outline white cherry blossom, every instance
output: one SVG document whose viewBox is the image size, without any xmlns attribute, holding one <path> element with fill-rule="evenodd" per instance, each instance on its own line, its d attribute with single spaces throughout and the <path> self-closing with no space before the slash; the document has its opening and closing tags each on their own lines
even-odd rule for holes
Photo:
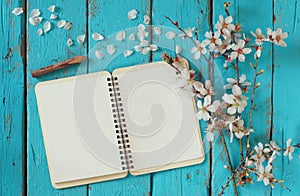
<svg viewBox="0 0 300 196">
<path fill-rule="evenodd" d="M 243 88 L 241 89 L 249 88 L 247 87 L 251 85 L 251 82 L 247 82 L 246 80 L 246 76 L 247 75 L 243 74 L 239 77 L 239 86 Z M 229 83 L 225 85 L 224 88 L 225 89 L 230 89 L 234 86 L 232 85 L 237 85 L 237 80 L 233 78 L 228 78 L 225 80 Z"/>
<path fill-rule="evenodd" d="M 251 51 L 251 49 L 250 48 L 246 48 L 245 45 L 245 41 L 243 40 L 239 40 L 237 45 L 235 44 L 234 44 L 230 47 L 234 50 L 233 51 L 230 55 L 231 60 L 233 60 L 237 58 L 240 60 L 238 61 L 244 62 L 245 60 L 245 54 L 249 54 Z"/>
<path fill-rule="evenodd" d="M 218 49 L 222 44 L 222 42 L 220 36 L 220 31 L 217 31 L 214 33 L 210 31 L 211 32 L 206 32 L 205 35 L 206 39 L 202 42 L 204 46 L 208 46 L 208 47 L 210 51 L 211 52 L 212 52 Z"/>
<path fill-rule="evenodd" d="M 232 16 L 229 16 L 224 19 L 224 18 L 221 14 L 219 17 L 219 20 L 215 26 L 216 29 L 219 30 L 220 30 L 221 34 L 227 37 L 228 36 L 230 36 L 230 34 L 234 29 L 235 31 L 235 25 L 232 24 L 233 18 L 232 20 Z"/>
<path fill-rule="evenodd" d="M 285 156 L 289 156 L 289 159 L 292 160 L 293 158 L 292 153 L 294 152 L 294 148 L 295 147 L 291 146 L 292 139 L 291 138 L 287 140 L 286 143 L 287 144 L 286 149 L 283 155 Z"/>
<path fill-rule="evenodd" d="M 23 8 L 21 7 L 16 7 L 18 8 L 14 8 L 12 12 L 12 14 L 16 15 L 17 16 L 23 13 Z"/>
<path fill-rule="evenodd" d="M 194 54 L 194 59 L 196 59 L 196 60 L 200 58 L 200 56 L 206 54 L 207 51 L 204 45 L 197 40 L 196 42 L 196 46 L 192 47 L 190 51 L 190 52 Z"/>
<path fill-rule="evenodd" d="M 137 10 L 133 9 L 129 11 L 127 15 L 128 19 L 131 20 L 135 19 L 137 14 Z"/>
<path fill-rule="evenodd" d="M 259 28 L 257 28 L 255 33 L 251 31 L 251 33 L 255 38 L 255 42 L 257 45 L 261 45 L 263 42 L 267 41 L 267 39 L 262 33 L 261 29 Z"/>
<path fill-rule="evenodd" d="M 236 85 L 233 85 L 232 89 L 232 93 L 234 94 L 229 94 L 225 93 L 222 98 L 225 102 L 229 104 L 229 106 L 227 109 L 227 113 L 231 115 L 236 114 L 236 112 L 241 113 L 245 110 L 244 109 L 247 105 L 247 100 L 248 98 L 246 96 L 242 95 L 242 91 L 240 87 Z"/>
<path fill-rule="evenodd" d="M 264 169 L 263 165 L 259 165 L 258 170 L 259 171 L 259 175 L 257 181 L 263 181 L 265 186 L 269 185 L 271 180 L 274 178 L 272 172 L 271 174 L 272 167 L 269 163 Z"/>
</svg>

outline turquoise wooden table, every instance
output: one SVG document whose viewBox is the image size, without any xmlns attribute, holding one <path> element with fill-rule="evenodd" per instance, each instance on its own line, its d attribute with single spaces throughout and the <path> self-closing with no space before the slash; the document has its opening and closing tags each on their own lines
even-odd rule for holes
<svg viewBox="0 0 300 196">
<path fill-rule="evenodd" d="M 164 16 L 169 16 L 180 23 L 182 27 L 196 26 L 202 35 L 211 25 L 217 21 L 220 14 L 224 15 L 223 0 L 135 0 L 131 1 L 111 0 L 12 0 L 2 0 L 0 12 L 1 57 L 0 72 L 1 77 L 0 84 L 1 101 L 0 108 L 1 113 L 0 122 L 1 127 L 0 146 L 0 194 L 4 196 L 11 195 L 127 195 L 217 195 L 230 173 L 223 168 L 225 161 L 222 148 L 216 142 L 203 164 L 146 175 L 135 177 L 130 176 L 123 179 L 59 190 L 52 188 L 50 182 L 35 96 L 34 87 L 37 82 L 74 75 L 77 70 L 75 66 L 49 74 L 38 79 L 32 78 L 30 72 L 35 69 L 69 58 L 75 55 L 86 55 L 96 42 L 90 38 L 93 32 L 98 32 L 107 36 L 122 29 L 135 26 L 143 22 L 142 16 L 146 14 L 150 15 L 153 24 L 171 26 Z M 298 0 L 232 0 L 230 10 L 235 20 L 241 24 L 245 31 L 254 30 L 258 27 L 264 28 L 269 27 L 274 28 L 281 27 L 290 34 L 287 40 L 288 48 L 265 47 L 265 57 L 261 60 L 266 73 L 259 79 L 263 84 L 258 91 L 260 97 L 256 103 L 257 107 L 254 112 L 254 125 L 257 129 L 255 134 L 256 142 L 261 141 L 266 142 L 272 139 L 281 144 L 289 138 L 299 142 L 300 117 L 299 86 L 300 62 L 300 5 Z M 300 195 L 300 184 L 299 155 L 294 153 L 294 161 L 283 159 L 274 166 L 276 176 L 285 180 L 285 185 L 290 188 L 291 192 L 279 187 L 272 189 L 254 180 L 254 185 L 238 189 L 241 195 Z M 72 22 L 72 30 L 54 29 L 42 37 L 37 35 L 37 28 L 27 23 L 30 11 L 35 8 L 39 8 L 46 19 L 51 15 L 47 9 L 51 5 L 56 5 L 59 9 L 59 16 Z M 112 62 L 113 66 L 123 66 L 160 59 L 160 54 L 142 56 L 137 54 L 128 59 L 119 58 Z M 71 38 L 75 41 L 78 34 L 86 34 L 86 43 L 82 46 L 76 44 L 70 48 L 66 44 L 67 38 Z M 139 17 L 135 20 L 127 20 L 127 12 L 132 9 L 139 10 Z M 18 17 L 10 14 L 14 7 L 23 7 L 24 13 Z M 233 190 L 231 186 L 224 195 L 233 195 Z M 234 165 L 238 165 L 238 156 L 232 157 Z M 240 69 L 247 73 L 251 71 L 247 66 Z M 235 148 L 229 148 L 234 153 L 239 151 Z M 87 67 L 82 73 L 90 72 Z"/>
</svg>

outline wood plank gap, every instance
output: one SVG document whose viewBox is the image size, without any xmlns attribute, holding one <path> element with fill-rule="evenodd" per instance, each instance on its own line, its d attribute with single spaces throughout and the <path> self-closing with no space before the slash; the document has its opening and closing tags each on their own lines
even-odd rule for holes
<svg viewBox="0 0 300 196">
<path fill-rule="evenodd" d="M 23 190 L 22 195 L 26 196 L 27 194 L 27 184 L 28 186 L 27 179 L 27 130 L 28 121 L 27 114 L 28 116 L 27 106 L 28 102 L 27 101 L 27 93 L 28 95 L 27 86 L 27 13 L 28 9 L 27 4 L 27 0 L 24 0 L 23 5 L 24 10 L 23 25 L 23 33 L 22 42 L 21 55 L 23 63 L 23 69 L 24 79 L 23 77 L 24 89 L 23 93 L 24 99 L 24 122 L 23 120 L 24 126 L 24 135 L 23 142 L 24 142 L 22 151 L 23 153 Z"/>
<path fill-rule="evenodd" d="M 152 38 L 153 34 L 152 27 L 153 23 L 152 19 L 153 7 L 153 0 L 150 0 L 149 3 L 149 14 L 150 20 L 149 24 L 151 27 L 152 28 L 148 28 L 150 36 L 150 44 L 154 43 L 153 42 L 153 36 Z M 149 60 L 149 62 L 152 62 L 153 60 L 153 53 L 154 52 L 150 51 Z M 152 175 L 151 173 L 151 177 L 152 179 Z M 152 180 L 151 183 L 152 185 Z M 152 188 L 151 186 L 150 188 Z"/>
<path fill-rule="evenodd" d="M 208 190 L 209 196 L 213 195 L 212 194 L 212 183 L 213 169 L 212 171 L 213 163 L 213 147 L 212 142 L 210 142 L 209 147 L 210 147 L 209 156 L 209 181 Z M 213 33 L 213 16 L 214 0 L 208 0 L 209 17 L 209 23 L 210 29 Z M 214 74 L 213 73 L 209 73 L 210 76 Z M 212 71 L 210 68 L 210 72 Z"/>
<path fill-rule="evenodd" d="M 271 84 L 272 84 L 271 88 L 271 114 L 270 131 L 270 136 L 269 134 L 270 142 L 273 138 L 273 128 L 274 112 L 273 100 L 274 90 L 274 73 L 275 69 L 274 62 L 274 46 L 272 43 L 271 48 L 272 61 L 272 65 Z M 275 13 L 275 0 L 273 0 L 272 3 L 272 12 L 273 16 L 272 21 L 272 29 L 274 29 Z M 271 191 L 271 196 L 272 194 L 272 189 Z"/>
</svg>

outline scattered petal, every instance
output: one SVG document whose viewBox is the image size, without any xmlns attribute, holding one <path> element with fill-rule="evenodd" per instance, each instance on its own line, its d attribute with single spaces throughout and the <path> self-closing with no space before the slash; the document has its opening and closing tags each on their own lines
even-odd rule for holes
<svg viewBox="0 0 300 196">
<path fill-rule="evenodd" d="M 129 11 L 128 14 L 128 19 L 131 20 L 135 19 L 137 14 L 137 11 L 134 9 L 133 9 Z"/>
<path fill-rule="evenodd" d="M 124 57 L 128 57 L 132 55 L 133 54 L 133 50 L 125 50 L 123 53 Z"/>
<path fill-rule="evenodd" d="M 109 44 L 106 49 L 107 49 L 107 52 L 111 55 L 113 55 L 116 51 L 116 49 L 114 45 L 110 44 Z"/>
<path fill-rule="evenodd" d="M 182 48 L 180 46 L 176 45 L 176 54 L 179 54 L 182 50 Z"/>
<path fill-rule="evenodd" d="M 55 10 L 55 5 L 51 5 L 48 9 L 50 12 L 54 12 Z"/>
<path fill-rule="evenodd" d="M 67 42 L 67 46 L 71 47 L 69 46 L 73 45 L 73 43 L 72 39 L 68 38 Z"/>
<path fill-rule="evenodd" d="M 65 26 L 66 22 L 65 20 L 62 20 L 58 21 L 58 22 L 56 26 L 59 28 L 63 28 Z"/>
<path fill-rule="evenodd" d="M 165 34 L 166 38 L 170 39 L 174 39 L 176 36 L 176 35 L 173 31 L 169 31 Z"/>
<path fill-rule="evenodd" d="M 79 44 L 83 44 L 85 40 L 85 34 L 77 36 L 77 41 Z"/>
<path fill-rule="evenodd" d="M 158 46 L 154 44 L 151 44 L 149 47 L 151 51 L 157 51 L 158 50 Z"/>
<path fill-rule="evenodd" d="M 16 15 L 17 16 L 23 13 L 23 8 L 21 7 L 17 7 L 19 8 L 14 8 L 12 12 L 12 14 Z"/>
<path fill-rule="evenodd" d="M 72 25 L 72 23 L 70 22 L 66 22 L 65 26 L 64 24 L 64 29 L 69 30 L 71 29 Z"/>
<path fill-rule="evenodd" d="M 92 38 L 97 41 L 102 40 L 105 38 L 100 34 L 95 32 L 95 33 L 92 34 Z"/>
<path fill-rule="evenodd" d="M 100 50 L 95 50 L 95 55 L 99 60 L 100 58 L 100 60 L 104 58 L 104 55 L 102 51 Z"/>
<path fill-rule="evenodd" d="M 40 22 L 44 19 L 41 17 L 37 17 L 33 18 L 35 17 L 30 17 L 29 19 L 29 23 L 34 26 L 38 26 L 36 25 L 40 24 Z"/>
<path fill-rule="evenodd" d="M 44 32 L 46 33 L 51 30 L 51 23 L 48 21 L 47 20 L 44 24 Z"/>
<path fill-rule="evenodd" d="M 40 14 L 40 10 L 38 9 L 33 9 L 30 14 L 30 17 L 38 17 Z"/>
<path fill-rule="evenodd" d="M 150 22 L 150 17 L 148 15 L 144 15 L 144 22 L 145 24 L 149 24 Z"/>
<path fill-rule="evenodd" d="M 42 28 L 39 28 L 37 31 L 37 33 L 40 37 L 43 33 L 43 32 Z"/>
<path fill-rule="evenodd" d="M 134 41 L 135 39 L 135 34 L 133 33 L 131 33 L 128 38 L 130 40 Z"/>
<path fill-rule="evenodd" d="M 123 41 L 124 40 L 126 35 L 125 32 L 126 31 L 121 31 L 117 33 L 116 36 L 116 41 Z"/>
<path fill-rule="evenodd" d="M 50 17 L 51 20 L 53 20 L 57 19 L 58 16 L 54 14 L 51 14 Z"/>
<path fill-rule="evenodd" d="M 155 33 L 155 34 L 160 35 L 161 35 L 162 32 L 160 28 L 158 27 L 154 27 L 154 29 L 153 29 Z"/>
</svg>

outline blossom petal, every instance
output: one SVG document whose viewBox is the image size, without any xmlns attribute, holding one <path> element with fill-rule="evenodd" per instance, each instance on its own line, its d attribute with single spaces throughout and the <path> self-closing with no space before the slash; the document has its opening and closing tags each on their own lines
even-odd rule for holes
<svg viewBox="0 0 300 196">
<path fill-rule="evenodd" d="M 227 111 L 228 114 L 232 115 L 236 113 L 236 108 L 233 106 L 232 106 L 228 108 Z"/>
<path fill-rule="evenodd" d="M 245 55 L 241 54 L 239 54 L 238 57 L 239 61 L 244 62 L 245 60 Z"/>
<path fill-rule="evenodd" d="M 54 6 L 56 5 L 53 5 L 49 6 L 48 10 L 51 12 L 54 12 L 56 7 Z"/>
<path fill-rule="evenodd" d="M 77 41 L 79 44 L 83 44 L 85 40 L 85 34 L 77 36 Z"/>
<path fill-rule="evenodd" d="M 100 34 L 96 32 L 95 31 L 92 35 L 92 38 L 97 41 L 102 40 L 105 38 Z"/>
<path fill-rule="evenodd" d="M 66 22 L 66 20 L 62 20 L 58 21 L 56 26 L 59 28 L 63 28 L 65 26 Z"/>
<path fill-rule="evenodd" d="M 67 46 L 71 47 L 69 46 L 73 45 L 73 40 L 69 38 L 68 38 L 67 42 Z"/>
<path fill-rule="evenodd" d="M 58 16 L 54 14 L 51 14 L 50 17 L 51 20 L 53 20 L 57 19 Z"/>
<path fill-rule="evenodd" d="M 133 33 L 131 33 L 128 38 L 130 40 L 134 41 L 135 39 L 135 34 Z"/>
<path fill-rule="evenodd" d="M 172 31 L 168 31 L 165 35 L 167 39 L 174 39 L 176 36 L 176 34 Z"/>
<path fill-rule="evenodd" d="M 242 92 L 241 88 L 237 85 L 233 85 L 232 90 L 232 91 L 235 96 L 239 96 L 243 93 Z"/>
<path fill-rule="evenodd" d="M 121 31 L 117 33 L 116 36 L 116 41 L 123 41 L 124 40 L 126 35 L 125 31 Z"/>
<path fill-rule="evenodd" d="M 102 51 L 100 50 L 95 50 L 95 56 L 100 60 L 102 60 L 104 57 L 104 55 Z"/>
<path fill-rule="evenodd" d="M 150 17 L 148 15 L 144 15 L 144 22 L 145 24 L 149 24 L 150 22 Z"/>
<path fill-rule="evenodd" d="M 249 54 L 251 51 L 251 49 L 249 48 L 243 48 L 242 51 L 244 54 Z"/>
<path fill-rule="evenodd" d="M 133 54 L 133 50 L 125 50 L 123 53 L 124 57 L 128 57 L 132 55 Z"/>
<path fill-rule="evenodd" d="M 114 45 L 110 44 L 106 46 L 108 47 L 106 49 L 109 54 L 112 55 L 116 52 L 116 49 Z"/>
<path fill-rule="evenodd" d="M 40 10 L 38 9 L 33 9 L 30 14 L 30 17 L 36 17 L 40 16 Z"/>
<path fill-rule="evenodd" d="M 42 28 L 39 28 L 37 31 L 37 33 L 40 37 L 43 33 L 43 32 Z"/>
<path fill-rule="evenodd" d="M 127 15 L 129 20 L 132 20 L 136 18 L 137 12 L 135 9 L 133 9 L 129 11 Z"/>
<path fill-rule="evenodd" d="M 16 7 L 18 8 L 14 8 L 12 12 L 12 14 L 16 15 L 17 16 L 23 13 L 23 8 L 21 7 Z"/>
<path fill-rule="evenodd" d="M 154 27 L 154 29 L 153 29 L 155 33 L 155 34 L 160 35 L 161 35 L 162 32 L 160 28 L 158 27 Z"/>
<path fill-rule="evenodd" d="M 46 33 L 51 30 L 51 23 L 48 21 L 47 20 L 44 24 L 44 32 Z"/>
<path fill-rule="evenodd" d="M 237 58 L 238 57 L 238 53 L 236 52 L 232 52 L 230 55 L 230 59 L 233 60 Z"/>
<path fill-rule="evenodd" d="M 176 45 L 175 50 L 176 54 L 179 54 L 182 50 L 182 48 L 178 45 Z"/>
<path fill-rule="evenodd" d="M 65 26 L 64 24 L 64 29 L 69 30 L 71 29 L 72 25 L 72 23 L 70 22 L 66 22 Z"/>
</svg>

